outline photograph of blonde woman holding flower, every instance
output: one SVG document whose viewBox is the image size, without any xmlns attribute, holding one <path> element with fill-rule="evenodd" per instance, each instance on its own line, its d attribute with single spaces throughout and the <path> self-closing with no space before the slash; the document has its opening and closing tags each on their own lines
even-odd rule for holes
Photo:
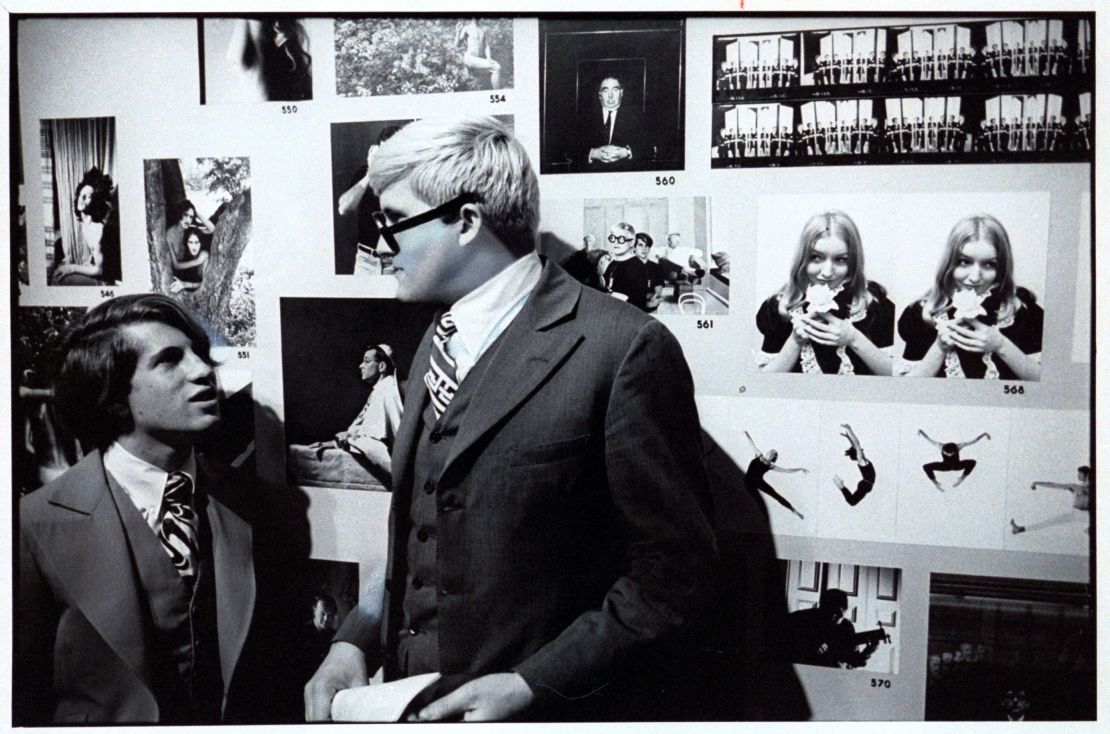
<svg viewBox="0 0 1110 734">
<path fill-rule="evenodd" d="M 1039 380 L 1041 371 L 1040 359 L 1044 313 L 1033 292 L 1016 284 L 1014 276 L 1014 260 L 1010 237 L 1002 223 L 991 214 L 974 214 L 961 218 L 951 230 L 931 288 L 924 297 L 905 308 L 898 322 L 898 332 L 905 344 L 900 372 L 910 376 L 935 376 L 959 379 Z"/>
<path fill-rule="evenodd" d="M 828 210 L 813 216 L 805 223 L 795 251 L 788 281 L 778 291 L 763 302 L 756 316 L 756 324 L 763 338 L 758 364 L 763 371 L 851 375 L 891 375 L 895 307 L 883 286 L 867 279 L 864 269 L 864 253 L 858 227 L 848 215 L 838 210 Z"/>
</svg>

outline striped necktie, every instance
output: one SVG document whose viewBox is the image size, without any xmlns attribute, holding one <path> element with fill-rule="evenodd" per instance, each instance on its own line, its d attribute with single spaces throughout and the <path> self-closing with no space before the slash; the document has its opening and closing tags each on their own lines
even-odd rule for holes
<svg viewBox="0 0 1110 734">
<path fill-rule="evenodd" d="M 458 330 L 449 311 L 443 314 L 437 324 L 434 335 L 429 368 L 424 378 L 437 419 L 443 415 L 458 389 L 455 360 L 447 353 L 447 341 Z"/>
<path fill-rule="evenodd" d="M 159 535 L 162 545 L 170 556 L 179 574 L 187 580 L 192 580 L 196 573 L 199 556 L 198 533 L 198 518 L 193 506 L 193 482 L 187 474 L 180 472 L 174 472 L 168 475 L 161 505 Z"/>
</svg>

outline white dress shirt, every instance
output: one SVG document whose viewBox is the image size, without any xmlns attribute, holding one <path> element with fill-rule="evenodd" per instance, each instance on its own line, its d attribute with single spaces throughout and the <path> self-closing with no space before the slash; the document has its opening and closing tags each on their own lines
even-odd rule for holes
<svg viewBox="0 0 1110 734">
<path fill-rule="evenodd" d="M 505 330 L 522 309 L 529 295 L 539 281 L 542 266 L 538 255 L 533 252 L 519 259 L 460 299 L 450 309 L 458 331 L 448 339 L 447 352 L 456 361 L 456 376 L 459 384 L 489 347 Z"/>
<path fill-rule="evenodd" d="M 157 534 L 159 529 L 161 505 L 168 473 L 129 452 L 117 442 L 113 442 L 104 453 L 103 460 L 104 468 L 121 487 L 149 526 Z M 196 465 L 195 454 L 190 453 L 189 457 L 177 471 L 187 475 L 196 487 Z"/>
</svg>

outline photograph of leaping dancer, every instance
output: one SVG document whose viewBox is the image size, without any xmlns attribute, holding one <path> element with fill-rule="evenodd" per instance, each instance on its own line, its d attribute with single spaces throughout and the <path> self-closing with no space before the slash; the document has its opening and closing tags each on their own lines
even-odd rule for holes
<svg viewBox="0 0 1110 734">
<path fill-rule="evenodd" d="M 853 507 L 859 504 L 874 487 L 876 479 L 876 471 L 874 466 L 867 458 L 863 448 L 857 436 L 849 424 L 845 423 L 840 426 L 845 430 L 840 434 L 850 442 L 851 446 L 843 453 L 857 463 L 861 477 L 854 491 L 848 490 L 844 481 L 839 475 L 833 475 L 833 481 L 840 491 L 848 505 Z"/>
<path fill-rule="evenodd" d="M 936 477 L 936 472 L 940 471 L 944 472 L 959 471 L 963 474 L 952 483 L 951 488 L 959 486 L 974 470 L 977 464 L 975 459 L 961 459 L 959 452 L 985 438 L 991 440 L 990 434 L 985 432 L 981 433 L 973 440 L 964 442 L 948 442 L 942 443 L 931 438 L 920 428 L 917 433 L 930 443 L 940 449 L 942 460 L 938 462 L 931 462 L 923 465 L 922 469 L 937 489 L 942 492 L 945 490 Z"/>
<path fill-rule="evenodd" d="M 786 473 L 809 473 L 808 469 L 803 467 L 789 468 L 777 465 L 778 453 L 774 448 L 766 453 L 761 453 L 749 433 L 744 430 L 744 434 L 756 455 L 749 464 L 745 472 L 745 486 L 754 498 L 758 498 L 758 492 L 765 493 L 791 512 L 800 519 L 804 519 L 804 515 L 800 512 L 787 500 L 778 493 L 764 478 L 765 474 L 769 471 L 776 471 Z"/>
</svg>

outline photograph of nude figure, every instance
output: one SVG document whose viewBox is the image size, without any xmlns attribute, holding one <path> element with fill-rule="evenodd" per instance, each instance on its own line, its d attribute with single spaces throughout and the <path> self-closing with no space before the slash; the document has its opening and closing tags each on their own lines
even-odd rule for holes
<svg viewBox="0 0 1110 734">
<path fill-rule="evenodd" d="M 202 86 L 200 104 L 308 101 L 313 99 L 314 52 L 327 27 L 319 19 L 301 18 L 290 16 L 269 16 L 252 18 L 200 18 Z"/>
<path fill-rule="evenodd" d="M 514 87 L 514 53 L 513 19 L 477 17 L 443 18 L 390 18 L 337 18 L 334 23 L 336 92 L 339 97 L 402 95 L 508 89 Z"/>
</svg>

